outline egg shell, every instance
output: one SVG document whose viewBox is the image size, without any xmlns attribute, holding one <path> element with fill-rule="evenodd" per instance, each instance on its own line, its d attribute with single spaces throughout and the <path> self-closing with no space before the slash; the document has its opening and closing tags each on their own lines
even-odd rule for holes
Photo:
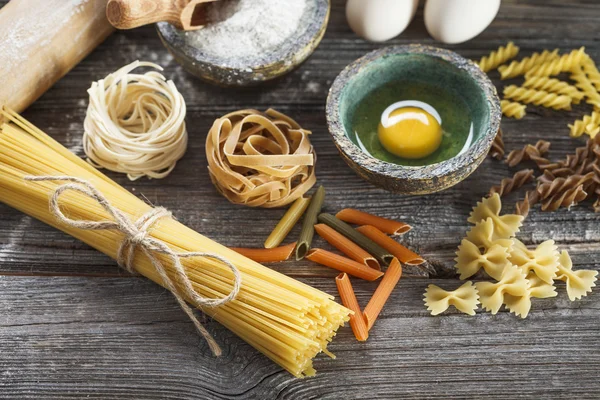
<svg viewBox="0 0 600 400">
<path fill-rule="evenodd" d="M 490 24 L 497 14 L 500 6 L 501 0 L 427 0 L 424 12 L 425 25 L 430 35 L 437 40 L 449 44 L 461 43 L 471 39 L 483 32 Z"/>
<path fill-rule="evenodd" d="M 418 6 L 419 0 L 348 0 L 346 4 L 346 18 L 351 29 L 359 36 L 367 40 L 375 42 L 382 42 L 390 39 L 398 35 L 404 31 L 414 17 Z"/>
</svg>

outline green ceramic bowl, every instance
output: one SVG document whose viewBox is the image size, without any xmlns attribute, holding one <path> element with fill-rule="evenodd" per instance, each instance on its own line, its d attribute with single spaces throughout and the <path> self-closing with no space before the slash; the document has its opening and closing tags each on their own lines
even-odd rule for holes
<svg viewBox="0 0 600 400">
<path fill-rule="evenodd" d="M 266 53 L 259 59 L 246 60 L 238 57 L 234 54 L 229 54 L 222 58 L 217 58 L 187 44 L 185 40 L 185 32 L 179 30 L 169 23 L 161 22 L 157 24 L 157 29 L 160 39 L 175 59 L 189 72 L 206 81 L 221 86 L 253 86 L 281 76 L 295 69 L 313 53 L 323 37 L 325 32 L 330 13 L 330 0 L 308 0 L 301 22 L 297 30 L 290 38 L 274 51 Z"/>
<path fill-rule="evenodd" d="M 485 158 L 499 129 L 501 117 L 500 103 L 495 87 L 484 72 L 474 63 L 449 50 L 419 45 L 387 47 L 371 52 L 346 67 L 338 76 L 331 87 L 327 101 L 327 119 L 330 133 L 343 159 L 361 177 L 370 182 L 393 192 L 405 194 L 426 194 L 442 190 L 452 186 L 464 179 L 476 169 Z M 353 113 L 363 98 L 376 89 L 391 82 L 413 80 L 451 89 L 454 93 L 458 93 L 469 107 L 473 126 L 473 139 L 471 145 L 462 153 L 452 158 L 433 164 L 421 166 L 404 166 L 379 160 L 363 152 L 349 137 Z"/>
</svg>

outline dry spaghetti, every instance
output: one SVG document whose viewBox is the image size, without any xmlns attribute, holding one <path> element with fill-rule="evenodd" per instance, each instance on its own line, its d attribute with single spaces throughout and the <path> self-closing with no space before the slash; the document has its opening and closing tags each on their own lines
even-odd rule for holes
<svg viewBox="0 0 600 400">
<path fill-rule="evenodd" d="M 296 200 L 312 187 L 316 181 L 314 168 L 315 158 L 313 148 L 308 137 L 311 132 L 301 128 L 299 124 L 290 118 L 270 108 L 264 113 L 249 109 L 230 113 L 216 120 L 208 133 L 206 144 L 206 153 L 211 179 L 221 194 L 233 203 L 267 208 L 284 206 Z"/>
<path fill-rule="evenodd" d="M 110 74 L 105 78 L 93 83 L 89 90 L 89 103 L 84 124 L 83 147 L 90 163 L 98 168 L 104 168 L 117 172 L 126 173 L 131 181 L 146 176 L 153 178 L 163 178 L 171 172 L 180 158 L 184 155 L 187 147 L 187 133 L 184 120 L 186 113 L 185 101 L 173 83 L 156 71 L 149 71 L 143 74 L 134 74 L 130 72 L 139 67 L 149 67 L 161 71 L 162 67 L 150 62 L 135 61 Z"/>
<path fill-rule="evenodd" d="M 76 156 L 16 113 L 2 109 L 0 115 L 7 119 L 0 127 L 0 201 L 9 205 L 67 233 L 115 259 L 127 259 L 136 272 L 165 287 L 174 286 L 173 292 L 200 309 L 294 375 L 300 377 L 315 374 L 311 360 L 320 352 L 327 353 L 327 346 L 340 326 L 349 319 L 350 310 L 334 302 L 332 296 L 263 266 L 205 237 L 182 224 L 163 211 L 155 209 L 108 178 L 88 163 Z M 68 212 L 69 224 L 57 218 L 49 208 L 49 199 L 63 183 L 52 180 L 26 181 L 29 176 L 41 177 L 74 177 L 80 182 L 89 182 L 97 193 L 91 196 L 84 191 L 62 189 L 57 205 Z M 239 271 L 241 285 L 235 297 L 236 280 L 231 264 Z M 86 229 L 78 223 L 91 224 L 96 229 Z M 178 266 L 182 267 L 186 279 L 182 279 Z M 161 266 L 170 280 L 161 276 Z M 110 204 L 110 208 L 102 205 L 104 200 Z M 191 294 L 186 287 L 187 283 L 191 285 Z M 203 253 L 208 256 L 197 257 Z"/>
</svg>

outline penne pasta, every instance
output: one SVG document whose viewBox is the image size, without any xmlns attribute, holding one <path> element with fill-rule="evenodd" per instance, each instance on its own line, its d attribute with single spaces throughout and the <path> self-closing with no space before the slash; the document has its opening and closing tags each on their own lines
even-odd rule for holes
<svg viewBox="0 0 600 400">
<path fill-rule="evenodd" d="M 313 227 L 319 236 L 320 236 L 330 244 L 350 258 L 369 267 L 377 270 L 381 270 L 379 262 L 367 252 L 359 246 L 329 226 L 324 224 L 318 224 Z"/>
<path fill-rule="evenodd" d="M 377 288 L 364 310 L 363 315 L 368 330 L 370 330 L 390 295 L 400 279 L 402 274 L 402 267 L 398 259 L 394 258 L 390 264 Z"/>
<path fill-rule="evenodd" d="M 284 215 L 265 242 L 265 248 L 273 248 L 279 246 L 286 237 L 308 207 L 310 200 L 310 198 L 299 197 L 292 205 Z"/>
<path fill-rule="evenodd" d="M 342 210 L 336 214 L 336 217 L 341 220 L 350 224 L 363 225 L 370 225 L 375 227 L 385 233 L 392 235 L 397 235 L 404 234 L 413 228 L 406 223 L 392 220 L 377 216 L 361 211 L 354 209 L 348 208 Z"/>
<path fill-rule="evenodd" d="M 425 262 L 425 260 L 417 254 L 397 242 L 373 226 L 366 225 L 356 228 L 356 230 L 388 251 L 402 263 L 410 265 L 419 265 Z"/>
<path fill-rule="evenodd" d="M 296 246 L 296 242 L 290 244 L 273 248 L 250 248 L 230 247 L 230 249 L 252 260 L 260 263 L 281 262 L 289 259 Z"/>
<path fill-rule="evenodd" d="M 317 222 L 317 218 L 321 210 L 324 199 L 325 193 L 324 187 L 320 185 L 312 197 L 304 218 L 301 231 L 299 237 L 296 248 L 296 260 L 300 260 L 304 258 L 311 246 L 314 234 L 314 226 Z"/>
<path fill-rule="evenodd" d="M 368 329 L 365 320 L 362 315 L 361 310 L 352 287 L 349 277 L 345 272 L 336 277 L 336 285 L 343 305 L 354 312 L 350 317 L 349 323 L 355 336 L 358 341 L 366 341 L 368 337 Z"/>
<path fill-rule="evenodd" d="M 360 263 L 334 253 L 321 249 L 312 249 L 307 253 L 306 258 L 317 263 L 365 280 L 373 281 L 383 276 L 382 272 L 368 267 Z"/>
<path fill-rule="evenodd" d="M 387 265 L 392 261 L 393 255 L 372 240 L 356 230 L 349 225 L 330 214 L 325 213 L 321 213 L 318 218 L 319 222 L 324 223 L 348 238 L 372 255 L 381 263 Z"/>
</svg>

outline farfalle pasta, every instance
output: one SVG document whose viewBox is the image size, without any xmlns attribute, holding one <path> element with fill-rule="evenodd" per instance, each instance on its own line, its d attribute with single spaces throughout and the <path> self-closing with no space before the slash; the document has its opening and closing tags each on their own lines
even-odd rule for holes
<svg viewBox="0 0 600 400">
<path fill-rule="evenodd" d="M 596 286 L 595 283 L 597 279 L 598 271 L 592 270 L 572 270 L 572 261 L 567 251 L 563 250 L 560 255 L 559 258 L 558 270 L 556 279 L 565 282 L 568 296 L 571 301 L 579 300 L 581 297 L 585 296 Z"/>
<path fill-rule="evenodd" d="M 554 240 L 548 240 L 542 243 L 533 250 L 528 249 L 522 242 L 515 238 L 513 247 L 509 258 L 510 262 L 519 268 L 525 274 L 532 272 L 543 281 L 549 284 L 552 284 L 558 269 L 558 251 L 556 246 Z"/>
<path fill-rule="evenodd" d="M 445 311 L 451 306 L 453 306 L 461 312 L 471 315 L 476 315 L 475 311 L 479 303 L 479 296 L 476 288 L 470 280 L 454 291 L 447 291 L 435 285 L 431 284 L 428 286 L 424 295 L 424 301 L 427 308 L 431 313 L 433 315 L 437 315 Z"/>
<path fill-rule="evenodd" d="M 512 247 L 513 241 L 509 238 L 500 238 L 494 237 L 494 224 L 492 218 L 489 217 L 484 220 L 477 222 L 467 233 L 467 240 L 477 246 L 486 250 L 490 249 L 493 245 L 499 245 L 505 248 L 509 251 Z"/>
<path fill-rule="evenodd" d="M 476 287 L 479 292 L 481 305 L 493 314 L 496 314 L 505 302 L 505 295 L 510 295 L 516 297 L 528 296 L 529 282 L 526 278 L 526 276 L 520 269 L 513 265 L 509 265 L 503 270 L 499 280 L 495 283 L 491 282 L 476 282 Z"/>
<path fill-rule="evenodd" d="M 475 206 L 468 219 L 468 222 L 474 224 L 487 218 L 491 218 L 494 225 L 494 238 L 511 238 L 518 232 L 522 224 L 523 218 L 522 216 L 511 214 L 500 216 L 501 206 L 500 196 L 496 193 L 488 198 L 484 198 Z"/>
<path fill-rule="evenodd" d="M 457 271 L 460 273 L 460 279 L 465 279 L 472 276 L 482 268 L 491 277 L 499 280 L 505 267 L 509 264 L 508 259 L 509 256 L 507 248 L 500 245 L 494 245 L 488 249 L 481 252 L 477 246 L 467 239 L 463 239 L 456 253 L 457 257 L 455 258 Z"/>
</svg>

